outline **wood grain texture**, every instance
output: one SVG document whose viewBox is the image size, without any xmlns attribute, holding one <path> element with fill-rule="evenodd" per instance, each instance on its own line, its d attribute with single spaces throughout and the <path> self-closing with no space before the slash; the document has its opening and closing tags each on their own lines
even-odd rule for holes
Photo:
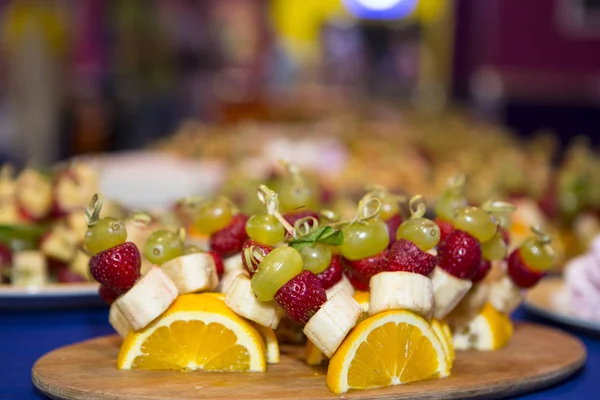
<svg viewBox="0 0 600 400">
<path fill-rule="evenodd" d="M 443 399 L 500 398 L 536 390 L 556 383 L 568 377 L 584 364 L 586 357 L 585 347 L 577 338 L 559 331 L 533 324 L 516 324 L 514 337 L 507 348 L 493 352 L 459 352 L 451 377 L 376 390 L 352 392 L 339 397 L 332 394 L 325 386 L 326 369 L 322 367 L 307 367 L 302 360 L 303 349 L 291 346 L 282 348 L 281 364 L 268 367 L 268 373 L 208 373 L 200 372 L 120 371 L 116 369 L 116 358 L 121 341 L 117 336 L 102 337 L 62 348 L 49 353 L 37 361 L 32 370 L 32 382 L 48 396 L 55 399 L 117 400 L 184 399 L 316 399 L 331 398 L 392 399 Z"/>
</svg>

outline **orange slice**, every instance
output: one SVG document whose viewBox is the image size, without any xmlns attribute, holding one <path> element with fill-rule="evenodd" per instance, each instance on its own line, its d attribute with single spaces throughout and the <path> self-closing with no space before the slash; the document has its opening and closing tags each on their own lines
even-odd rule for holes
<svg viewBox="0 0 600 400">
<path fill-rule="evenodd" d="M 232 371 L 230 372 L 257 371 L 264 372 L 266 368 L 265 355 L 265 344 L 259 332 L 247 321 L 230 310 L 219 297 L 210 293 L 180 295 L 166 312 L 143 330 L 130 333 L 124 341 L 118 356 L 117 363 L 118 369 L 176 370 Z"/>
<path fill-rule="evenodd" d="M 279 343 L 276 335 L 274 330 L 253 322 L 253 325 L 261 335 L 264 341 L 266 349 L 266 360 L 268 364 L 278 364 L 280 361 L 280 352 Z"/>
<path fill-rule="evenodd" d="M 509 316 L 498 311 L 489 304 L 486 304 L 480 314 L 473 319 L 462 331 L 454 333 L 454 345 L 457 349 L 462 350 L 473 349 L 483 351 L 497 350 L 507 345 L 513 333 L 513 325 Z"/>
<path fill-rule="evenodd" d="M 314 344 L 307 340 L 305 347 L 305 360 L 308 365 L 313 366 L 321 365 L 327 358 Z M 369 302 L 370 298 L 369 292 L 365 291 L 356 291 L 353 296 L 363 310 L 363 314 L 358 320 L 357 324 L 369 317 Z"/>
<path fill-rule="evenodd" d="M 351 389 L 366 389 L 386 387 L 432 378 L 438 378 L 449 372 L 448 360 L 441 342 L 429 323 L 417 314 L 401 309 L 379 313 L 364 320 L 353 329 L 330 360 L 327 376 L 327 387 L 336 394 L 344 393 Z"/>
</svg>

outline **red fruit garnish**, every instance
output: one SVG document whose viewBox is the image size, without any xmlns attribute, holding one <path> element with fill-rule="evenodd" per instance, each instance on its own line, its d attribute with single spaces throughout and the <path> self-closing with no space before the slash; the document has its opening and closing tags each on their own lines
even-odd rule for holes
<svg viewBox="0 0 600 400">
<path fill-rule="evenodd" d="M 481 264 L 481 249 L 478 240 L 466 232 L 459 230 L 455 230 L 448 235 L 445 241 L 438 249 L 438 265 L 450 274 L 460 279 L 470 279 L 475 275 Z"/>
<path fill-rule="evenodd" d="M 106 286 L 102 285 L 99 288 L 98 293 L 101 299 L 104 301 L 109 305 L 110 305 L 117 299 L 119 295 Z"/>
<path fill-rule="evenodd" d="M 57 281 L 61 283 L 74 283 L 85 282 L 85 279 L 80 275 L 72 271 L 68 266 L 65 266 L 57 269 L 56 276 Z"/>
<path fill-rule="evenodd" d="M 507 270 L 508 274 L 514 283 L 518 286 L 525 289 L 530 288 L 537 284 L 539 280 L 545 276 L 545 273 L 536 271 L 528 267 L 521 257 L 518 250 L 513 251 L 509 257 L 507 262 L 508 266 Z"/>
<path fill-rule="evenodd" d="M 251 278 L 256 270 L 255 268 L 250 268 L 243 253 L 246 249 L 252 246 L 256 246 L 256 248 L 260 253 L 264 257 L 274 249 L 272 247 L 261 244 L 251 239 L 247 239 L 244 243 L 242 249 L 242 262 L 244 266 L 249 273 Z"/>
<path fill-rule="evenodd" d="M 510 235 L 508 231 L 504 228 L 502 227 L 498 227 L 498 232 L 501 234 L 506 245 L 507 246 L 509 246 L 510 242 Z"/>
<path fill-rule="evenodd" d="M 440 243 L 443 243 L 444 241 L 448 236 L 454 229 L 454 227 L 451 222 L 446 221 L 438 218 L 439 219 L 435 219 L 435 223 L 437 224 L 440 229 Z"/>
<path fill-rule="evenodd" d="M 436 265 L 437 261 L 436 257 L 419 249 L 413 242 L 405 239 L 400 239 L 394 243 L 388 252 L 388 262 L 386 267 L 386 271 L 401 271 L 417 273 L 427 276 L 433 271 Z"/>
<path fill-rule="evenodd" d="M 317 218 L 315 219 L 319 220 L 319 215 L 317 212 L 310 210 L 303 210 L 299 211 L 293 211 L 283 214 L 284 219 L 293 226 L 295 222 L 303 218 L 310 217 Z M 309 224 L 312 228 L 312 223 L 309 222 Z"/>
<path fill-rule="evenodd" d="M 210 236 L 210 248 L 217 253 L 223 258 L 233 255 L 242 251 L 243 244 L 248 237 L 246 233 L 245 226 L 248 218 L 245 214 L 242 213 L 235 215 L 229 225 Z"/>
<path fill-rule="evenodd" d="M 106 250 L 97 254 L 90 259 L 89 266 L 92 277 L 98 282 L 106 286 L 118 294 L 122 294 L 131 288 L 140 276 L 141 262 L 141 257 L 138 248 L 131 242 L 126 242 Z"/>
<path fill-rule="evenodd" d="M 401 215 L 398 214 L 390 218 L 385 221 L 388 229 L 389 239 L 389 246 L 387 247 L 391 247 L 394 242 L 395 244 L 396 238 L 396 234 L 399 226 L 402 224 L 403 220 Z"/>
<path fill-rule="evenodd" d="M 322 283 L 324 289 L 328 289 L 337 283 L 342 279 L 343 271 L 340 256 L 336 254 L 334 254 L 331 261 L 330 266 L 324 271 L 317 275 L 317 277 Z"/>
<path fill-rule="evenodd" d="M 217 274 L 219 278 L 220 279 L 221 279 L 224 273 L 224 267 L 222 258 L 216 252 L 212 251 L 209 251 L 206 253 L 210 254 L 214 261 Z"/>
<path fill-rule="evenodd" d="M 378 273 L 383 271 L 386 269 L 388 254 L 387 250 L 385 250 L 374 256 L 365 258 L 360 260 L 352 261 L 345 259 L 342 261 L 344 266 L 345 272 L 349 279 L 357 289 L 365 291 L 369 289 L 369 284 L 370 278 Z"/>
<path fill-rule="evenodd" d="M 321 282 L 314 273 L 305 270 L 291 279 L 278 290 L 275 296 L 275 300 L 277 303 L 293 321 L 303 324 L 306 324 L 309 320 L 320 308 L 327 300 L 326 292 Z"/>
<path fill-rule="evenodd" d="M 491 262 L 482 258 L 479 268 L 475 274 L 471 279 L 472 282 L 475 283 L 482 281 L 487 275 L 489 272 L 491 268 Z"/>
</svg>

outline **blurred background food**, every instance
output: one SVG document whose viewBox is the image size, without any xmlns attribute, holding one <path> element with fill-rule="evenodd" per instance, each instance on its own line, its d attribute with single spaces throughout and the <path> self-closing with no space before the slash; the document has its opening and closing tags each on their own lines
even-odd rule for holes
<svg viewBox="0 0 600 400">
<path fill-rule="evenodd" d="M 58 195 L 62 175 L 74 158 L 92 171 L 64 198 L 79 213 L 96 189 L 125 212 L 140 208 L 164 215 L 183 196 L 224 194 L 249 214 L 259 206 L 255 193 L 258 182 L 268 182 L 275 186 L 287 175 L 279 163 L 282 158 L 297 165 L 323 205 L 343 212 L 364 194 L 366 186 L 376 184 L 408 196 L 419 192 L 432 204 L 453 175 L 466 174 L 468 200 L 477 205 L 491 198 L 510 200 L 520 206 L 513 220 L 513 234 L 526 233 L 529 225 L 537 222 L 553 233 L 563 261 L 583 252 L 600 230 L 600 164 L 595 147 L 600 139 L 600 2 L 589 0 L 302 0 L 0 0 L 0 161 L 16 170 L 6 169 L 0 182 L 2 224 L 69 227 L 64 213 L 55 213 Z M 39 212 L 38 217 L 22 212 L 22 198 Z"/>
</svg>

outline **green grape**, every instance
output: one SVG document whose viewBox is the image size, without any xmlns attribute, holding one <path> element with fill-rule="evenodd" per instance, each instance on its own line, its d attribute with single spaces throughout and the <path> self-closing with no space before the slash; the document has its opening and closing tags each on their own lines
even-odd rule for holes
<svg viewBox="0 0 600 400">
<path fill-rule="evenodd" d="M 165 229 L 164 229 L 153 232 L 147 239 L 145 246 L 144 254 L 148 260 L 154 264 L 160 265 L 183 254 L 183 243 L 180 236 L 175 232 Z"/>
<path fill-rule="evenodd" d="M 503 237 L 501 233 L 497 232 L 491 239 L 481 244 L 481 249 L 483 258 L 489 261 L 502 260 L 506 257 L 508 249 Z"/>
<path fill-rule="evenodd" d="M 521 246 L 519 250 L 519 253 L 526 265 L 537 271 L 545 271 L 552 268 L 555 264 L 557 258 L 556 253 L 549 243 L 544 243 L 532 237 L 526 240 Z"/>
<path fill-rule="evenodd" d="M 304 185 L 299 185 L 291 182 L 289 183 L 283 183 L 280 187 L 278 192 L 280 212 L 284 213 L 305 207 L 306 208 L 311 208 L 314 206 L 314 202 L 312 198 L 312 194 L 309 188 Z"/>
<path fill-rule="evenodd" d="M 434 222 L 426 218 L 420 217 L 416 218 L 412 218 L 405 221 L 398 227 L 396 234 L 396 239 L 405 239 L 412 242 L 423 251 L 427 251 L 435 247 L 439 242 L 441 233 L 438 225 Z"/>
<path fill-rule="evenodd" d="M 344 226 L 342 230 L 344 237 L 344 241 L 340 247 L 340 251 L 343 257 L 352 261 L 361 259 L 376 255 L 388 247 L 389 241 L 389 237 L 386 224 L 382 220 L 376 219 L 372 219 L 362 223 L 355 223 Z"/>
<path fill-rule="evenodd" d="M 85 248 L 92 254 L 96 254 L 123 243 L 125 243 L 127 236 L 125 225 L 115 218 L 107 217 L 99 220 L 93 225 L 88 228 L 85 234 L 84 241 Z"/>
<path fill-rule="evenodd" d="M 272 246 L 284 240 L 285 238 L 285 230 L 282 224 L 274 216 L 266 214 L 256 214 L 249 218 L 246 224 L 246 232 L 251 239 L 261 244 Z"/>
<path fill-rule="evenodd" d="M 392 194 L 385 192 L 378 195 L 379 200 L 380 198 L 381 206 L 379 212 L 379 217 L 385 221 L 399 214 L 400 212 L 400 208 L 398 204 L 398 197 Z"/>
<path fill-rule="evenodd" d="M 188 245 L 184 246 L 182 251 L 182 255 L 187 255 L 197 253 L 202 253 L 203 251 L 201 248 L 195 245 Z"/>
<path fill-rule="evenodd" d="M 198 231 L 207 235 L 210 235 L 226 227 L 231 222 L 233 215 L 232 205 L 224 199 L 220 198 L 213 201 L 201 205 L 198 210 L 194 220 L 194 226 Z"/>
<path fill-rule="evenodd" d="M 454 220 L 454 224 L 456 229 L 462 230 L 470 234 L 476 238 L 482 243 L 483 243 L 491 239 L 497 231 L 497 226 L 494 217 L 489 213 L 477 207 L 466 207 L 459 210 Z"/>
<path fill-rule="evenodd" d="M 300 251 L 302 258 L 304 269 L 312 272 L 315 274 L 319 274 L 328 268 L 332 259 L 332 251 L 330 246 L 321 243 L 317 243 L 313 246 L 305 246 Z"/>
<path fill-rule="evenodd" d="M 251 284 L 253 290 L 257 298 L 262 301 L 271 301 L 279 289 L 292 278 L 302 272 L 303 265 L 302 262 L 302 257 L 298 251 L 291 247 L 285 246 L 274 248 L 261 262 L 257 270 L 252 277 Z"/>
<path fill-rule="evenodd" d="M 456 212 L 460 209 L 467 206 L 467 202 L 463 195 L 451 189 L 448 189 L 441 194 L 436 203 L 434 209 L 436 216 L 441 219 L 447 221 L 452 221 L 455 217 Z"/>
</svg>

